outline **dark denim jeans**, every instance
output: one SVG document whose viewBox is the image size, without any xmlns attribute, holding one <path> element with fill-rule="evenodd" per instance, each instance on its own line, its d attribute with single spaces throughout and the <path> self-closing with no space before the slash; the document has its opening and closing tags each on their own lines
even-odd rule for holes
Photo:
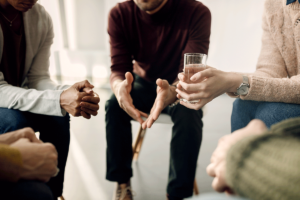
<svg viewBox="0 0 300 200">
<path fill-rule="evenodd" d="M 20 181 L 16 183 L 12 183 L 0 181 L 0 199 L 7 200 L 57 200 L 57 198 L 54 198 L 52 193 L 48 185 L 45 183 L 37 181 L 29 180 L 20 180 Z"/>
<path fill-rule="evenodd" d="M 233 102 L 233 109 L 231 119 L 231 128 L 232 132 L 233 132 L 246 126 L 251 120 L 255 119 L 259 119 L 263 121 L 269 128 L 273 125 L 286 119 L 292 118 L 300 116 L 300 105 L 296 104 L 292 104 L 272 102 L 267 102 L 249 101 L 238 99 Z"/>
<path fill-rule="evenodd" d="M 172 131 L 172 136 L 170 154 L 169 181 L 168 183 L 167 192 L 170 196 L 174 197 L 185 198 L 193 195 L 193 185 L 197 163 L 198 156 L 202 138 L 202 110 L 197 111 L 189 109 L 179 104 L 171 108 L 168 107 L 162 112 L 170 115 L 174 125 Z M 121 109 L 115 96 L 113 95 L 106 103 L 106 126 L 107 148 L 107 173 L 106 178 L 111 181 L 120 182 L 127 182 L 133 175 L 131 166 L 133 153 L 132 148 L 131 117 L 122 109 Z M 156 97 L 156 84 L 148 82 L 139 77 L 136 77 L 131 94 L 135 107 L 144 112 L 149 113 L 152 107 Z"/>
<path fill-rule="evenodd" d="M 43 142 L 47 142 L 51 143 L 56 147 L 58 154 L 58 167 L 60 170 L 59 174 L 55 177 L 50 179 L 50 180 L 47 184 L 53 192 L 53 197 L 58 197 L 62 195 L 65 169 L 69 148 L 70 138 L 70 118 L 68 114 L 64 117 L 49 116 L 45 115 L 35 114 L 28 112 L 24 112 L 17 110 L 8 109 L 4 108 L 0 108 L 0 134 L 1 134 L 17 130 L 26 127 L 30 127 L 36 131 L 40 131 L 40 138 Z"/>
</svg>

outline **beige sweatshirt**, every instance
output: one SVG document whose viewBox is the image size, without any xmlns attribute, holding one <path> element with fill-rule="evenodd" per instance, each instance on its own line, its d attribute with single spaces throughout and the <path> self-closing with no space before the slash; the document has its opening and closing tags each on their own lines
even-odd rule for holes
<svg viewBox="0 0 300 200">
<path fill-rule="evenodd" d="M 245 96 L 241 96 L 241 99 L 246 100 L 289 103 L 300 104 L 300 25 L 300 5 L 298 1 L 289 5 L 286 5 L 286 0 L 266 0 L 262 26 L 263 30 L 262 42 L 262 46 L 256 70 L 253 74 L 248 74 L 250 85 L 249 93 Z"/>
</svg>

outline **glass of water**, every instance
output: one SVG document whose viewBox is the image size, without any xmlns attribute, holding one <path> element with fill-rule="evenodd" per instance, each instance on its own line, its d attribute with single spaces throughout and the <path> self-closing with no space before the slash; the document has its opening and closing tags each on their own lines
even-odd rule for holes
<svg viewBox="0 0 300 200">
<path fill-rule="evenodd" d="M 185 82 L 188 83 L 193 83 L 190 79 L 193 75 L 207 68 L 206 67 L 207 56 L 206 54 L 198 53 L 187 53 L 185 54 L 184 55 L 184 68 Z M 186 99 L 182 99 L 180 100 L 189 103 L 196 103 L 200 100 L 188 101 Z"/>
</svg>

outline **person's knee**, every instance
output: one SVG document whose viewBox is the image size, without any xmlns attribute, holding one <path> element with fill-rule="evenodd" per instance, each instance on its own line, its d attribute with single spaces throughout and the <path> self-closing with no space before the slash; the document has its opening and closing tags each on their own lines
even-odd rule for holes
<svg viewBox="0 0 300 200">
<path fill-rule="evenodd" d="M 105 108 L 106 114 L 107 114 L 111 112 L 115 112 L 121 110 L 118 102 L 115 96 L 113 95 L 110 99 L 106 101 Z"/>
<path fill-rule="evenodd" d="M 0 125 L 0 134 L 3 133 L 9 132 L 21 129 L 29 126 L 28 120 L 26 118 L 22 112 L 18 110 L 14 110 L 6 109 L 5 110 L 1 110 Z"/>
<path fill-rule="evenodd" d="M 20 181 L 22 182 L 18 183 L 16 187 L 13 191 L 12 197 L 15 197 L 12 199 L 21 200 L 54 200 L 53 195 L 50 189 L 47 185 L 48 184 L 37 181 Z"/>
<path fill-rule="evenodd" d="M 172 118 L 175 119 L 176 119 L 181 122 L 191 122 L 191 123 L 195 122 L 199 122 L 200 123 L 203 116 L 203 112 L 202 109 L 198 110 L 193 110 L 185 107 L 181 105 L 177 105 L 176 109 L 174 113 L 172 113 Z"/>
</svg>

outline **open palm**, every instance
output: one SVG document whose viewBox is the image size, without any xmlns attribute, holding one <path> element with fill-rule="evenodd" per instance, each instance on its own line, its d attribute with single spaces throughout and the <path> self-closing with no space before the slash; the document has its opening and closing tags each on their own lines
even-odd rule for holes
<svg viewBox="0 0 300 200">
<path fill-rule="evenodd" d="M 152 108 L 149 116 L 146 121 L 142 124 L 142 128 L 144 129 L 148 127 L 149 128 L 151 128 L 152 124 L 157 120 L 160 114 L 165 107 L 168 106 L 168 100 L 170 96 L 170 93 L 169 84 L 167 80 L 158 79 L 156 82 L 157 86 L 157 96 L 155 100 L 154 104 Z"/>
</svg>

